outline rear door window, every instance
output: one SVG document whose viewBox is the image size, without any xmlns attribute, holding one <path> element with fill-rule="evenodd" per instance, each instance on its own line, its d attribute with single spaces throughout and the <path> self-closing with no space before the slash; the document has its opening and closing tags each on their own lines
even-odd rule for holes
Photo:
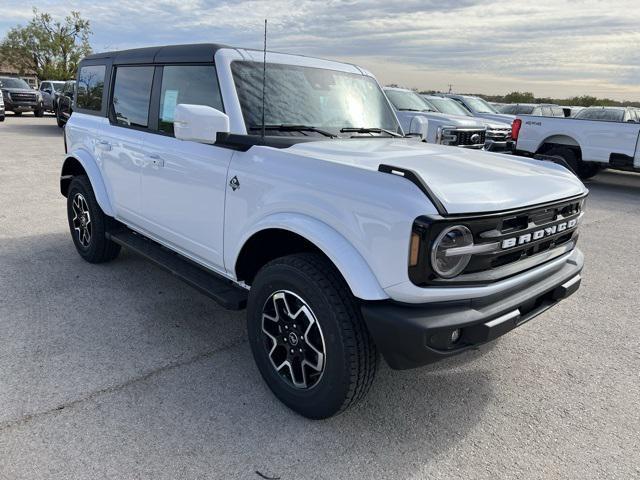
<svg viewBox="0 0 640 480">
<path fill-rule="evenodd" d="M 159 131 L 170 135 L 174 135 L 174 119 L 175 107 L 179 104 L 190 104 L 210 106 L 223 112 L 223 106 L 215 66 L 211 65 L 197 65 L 174 66 L 168 65 L 163 67 L 158 124 Z"/>
<path fill-rule="evenodd" d="M 112 122 L 118 125 L 142 128 L 147 128 L 149 120 L 149 110 L 151 91 L 153 81 L 154 67 L 150 66 L 126 66 L 124 67 L 117 67 L 115 74 L 115 79 L 112 99 L 110 103 L 109 116 Z"/>
</svg>

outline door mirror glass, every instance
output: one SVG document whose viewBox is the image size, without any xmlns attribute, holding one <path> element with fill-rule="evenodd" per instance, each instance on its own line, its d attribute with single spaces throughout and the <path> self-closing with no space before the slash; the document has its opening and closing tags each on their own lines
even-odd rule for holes
<svg viewBox="0 0 640 480">
<path fill-rule="evenodd" d="M 52 94 L 52 90 L 48 88 L 45 88 L 44 91 L 45 93 Z"/>
<path fill-rule="evenodd" d="M 175 109 L 174 118 L 174 133 L 176 138 L 183 140 L 192 141 L 201 143 L 212 144 L 216 142 L 218 133 L 229 133 L 230 129 L 229 117 L 224 113 L 212 107 L 202 105 L 182 104 L 178 104 Z"/>
</svg>

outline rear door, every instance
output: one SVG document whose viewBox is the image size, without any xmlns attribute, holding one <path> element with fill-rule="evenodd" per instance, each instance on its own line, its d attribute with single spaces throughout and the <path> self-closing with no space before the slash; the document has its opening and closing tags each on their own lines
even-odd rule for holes
<svg viewBox="0 0 640 480">
<path fill-rule="evenodd" d="M 140 180 L 140 173 L 146 158 L 143 148 L 144 136 L 149 127 L 149 109 L 154 71 L 154 66 L 124 66 L 120 65 L 114 68 L 112 87 L 108 108 L 109 121 L 105 123 L 100 134 L 97 149 L 106 184 L 118 219 L 133 226 L 141 226 Z"/>
<path fill-rule="evenodd" d="M 156 134 L 146 134 L 144 148 L 148 156 L 142 166 L 141 187 L 142 194 L 141 201 L 145 230 L 171 247 L 213 269 L 223 272 L 223 234 L 225 194 L 227 182 L 227 171 L 234 151 L 212 145 L 179 140 L 174 137 L 173 118 L 175 108 L 179 103 L 205 105 L 224 111 L 215 66 L 211 65 L 183 65 L 157 66 L 151 113 Z"/>
</svg>

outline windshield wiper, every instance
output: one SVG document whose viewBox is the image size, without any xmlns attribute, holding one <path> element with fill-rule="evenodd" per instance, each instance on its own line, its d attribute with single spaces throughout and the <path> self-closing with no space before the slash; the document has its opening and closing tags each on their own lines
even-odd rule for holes
<svg viewBox="0 0 640 480">
<path fill-rule="evenodd" d="M 327 137 L 334 138 L 337 136 L 325 130 L 323 130 L 313 126 L 304 125 L 284 124 L 266 124 L 264 127 L 265 130 L 269 130 L 285 132 L 295 132 L 293 131 L 303 132 L 308 131 L 318 133 Z M 255 131 L 256 130 L 263 130 L 263 125 L 253 125 L 249 126 L 249 130 Z"/>
<path fill-rule="evenodd" d="M 396 132 L 389 130 L 381 128 L 376 128 L 354 127 L 345 127 L 340 130 L 341 133 L 385 133 L 391 136 L 396 137 L 403 137 Z"/>
</svg>

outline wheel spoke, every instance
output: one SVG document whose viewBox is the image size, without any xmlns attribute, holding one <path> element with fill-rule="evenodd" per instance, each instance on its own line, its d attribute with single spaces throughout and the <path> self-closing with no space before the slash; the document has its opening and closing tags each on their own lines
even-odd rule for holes
<svg viewBox="0 0 640 480">
<path fill-rule="evenodd" d="M 270 361 L 273 367 L 285 381 L 295 388 L 300 389 L 310 388 L 317 384 L 323 374 L 325 366 L 325 347 L 323 334 L 319 324 L 312 310 L 302 298 L 290 291 L 276 291 L 266 300 L 262 314 L 262 332 L 264 336 L 264 344 Z"/>
</svg>

